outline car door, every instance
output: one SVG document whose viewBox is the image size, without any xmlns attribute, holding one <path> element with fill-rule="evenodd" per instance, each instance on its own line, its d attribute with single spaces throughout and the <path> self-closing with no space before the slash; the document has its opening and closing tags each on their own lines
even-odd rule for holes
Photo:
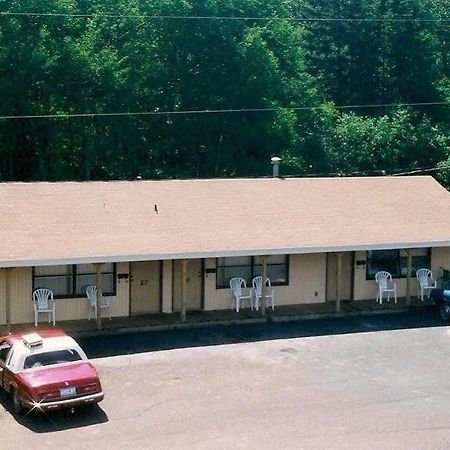
<svg viewBox="0 0 450 450">
<path fill-rule="evenodd" d="M 11 350 L 11 346 L 7 341 L 3 341 L 1 342 L 0 343 L 0 388 L 1 386 L 4 390 L 6 384 L 4 379 L 8 378 L 6 374 L 7 374 L 8 370 L 6 368 L 6 362 Z"/>
</svg>

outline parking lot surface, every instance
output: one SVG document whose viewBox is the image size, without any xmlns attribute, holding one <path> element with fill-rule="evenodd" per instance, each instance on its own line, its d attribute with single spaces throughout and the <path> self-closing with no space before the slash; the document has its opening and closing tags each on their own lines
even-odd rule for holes
<svg viewBox="0 0 450 450">
<path fill-rule="evenodd" d="M 3 409 L 0 413 L 0 449 L 78 448 L 120 449 L 352 449 L 444 449 L 450 446 L 450 328 L 446 326 L 419 328 L 378 330 L 376 323 L 366 318 L 366 330 L 376 328 L 375 332 L 345 333 L 336 321 L 337 334 L 312 333 L 308 336 L 278 338 L 272 334 L 245 342 L 193 347 L 125 354 L 94 359 L 103 381 L 106 397 L 99 407 L 70 414 L 58 413 L 46 416 L 29 416 L 19 420 L 10 415 L 7 397 L 0 397 Z"/>
</svg>

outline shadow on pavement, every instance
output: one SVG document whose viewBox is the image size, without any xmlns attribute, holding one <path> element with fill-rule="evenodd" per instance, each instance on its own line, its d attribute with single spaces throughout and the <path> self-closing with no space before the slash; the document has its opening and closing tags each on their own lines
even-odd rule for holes
<svg viewBox="0 0 450 450">
<path fill-rule="evenodd" d="M 211 324 L 207 326 L 194 328 L 141 332 L 81 338 L 77 339 L 90 358 L 112 356 L 190 347 L 207 346 L 278 339 L 295 338 L 389 330 L 443 326 L 449 325 L 439 318 L 433 307 L 417 309 L 407 313 L 364 315 L 336 318 L 329 318 L 280 322 L 269 321 L 265 323 L 218 325 Z"/>
<path fill-rule="evenodd" d="M 91 405 L 87 407 L 82 407 L 78 408 L 72 413 L 68 410 L 55 411 L 50 413 L 32 413 L 19 417 L 14 415 L 11 408 L 12 406 L 9 396 L 4 391 L 0 391 L 0 403 L 7 412 L 14 416 L 17 422 L 23 426 L 36 433 L 47 433 L 83 427 L 108 422 L 108 417 L 104 410 L 98 405 Z"/>
</svg>

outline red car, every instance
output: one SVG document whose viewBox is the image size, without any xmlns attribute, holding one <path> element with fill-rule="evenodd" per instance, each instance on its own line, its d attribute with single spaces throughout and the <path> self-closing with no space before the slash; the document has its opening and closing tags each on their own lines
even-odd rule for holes
<svg viewBox="0 0 450 450">
<path fill-rule="evenodd" d="M 16 333 L 0 337 L 0 387 L 11 395 L 14 413 L 19 414 L 27 410 L 47 411 L 57 409 L 70 408 L 97 403 L 103 399 L 104 395 L 97 371 L 89 361 L 85 353 L 73 338 L 66 335 L 61 329 L 49 329 L 31 333 Z"/>
</svg>

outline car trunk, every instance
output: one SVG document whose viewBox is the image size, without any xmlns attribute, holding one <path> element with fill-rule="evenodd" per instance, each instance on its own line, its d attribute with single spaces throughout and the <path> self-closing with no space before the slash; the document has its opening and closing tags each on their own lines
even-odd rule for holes
<svg viewBox="0 0 450 450">
<path fill-rule="evenodd" d="M 90 394 L 101 390 L 98 376 L 92 365 L 88 362 L 81 362 L 46 366 L 40 369 L 27 370 L 21 373 L 20 377 L 24 385 L 28 386 L 31 391 L 37 394 L 36 400 L 41 400 L 50 401 Z"/>
</svg>

